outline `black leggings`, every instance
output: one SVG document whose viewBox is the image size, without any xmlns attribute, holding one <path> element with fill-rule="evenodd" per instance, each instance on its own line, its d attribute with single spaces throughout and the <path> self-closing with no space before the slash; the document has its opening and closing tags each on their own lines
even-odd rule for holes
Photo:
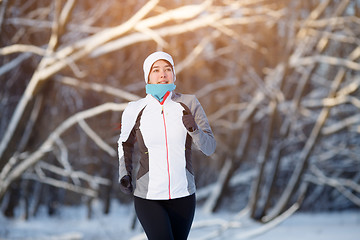
<svg viewBox="0 0 360 240">
<path fill-rule="evenodd" d="M 194 216 L 196 203 L 195 194 L 185 197 L 176 199 L 164 200 L 150 200 L 134 197 L 135 210 L 138 218 L 149 240 L 186 240 L 190 231 Z"/>
</svg>

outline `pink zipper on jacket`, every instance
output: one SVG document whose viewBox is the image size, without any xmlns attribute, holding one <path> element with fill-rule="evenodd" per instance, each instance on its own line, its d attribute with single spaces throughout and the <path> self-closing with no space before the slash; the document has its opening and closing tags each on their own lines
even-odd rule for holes
<svg viewBox="0 0 360 240">
<path fill-rule="evenodd" d="M 163 105 L 167 97 L 169 96 L 170 92 L 167 92 L 164 96 L 162 103 L 161 101 L 160 103 L 162 107 L 162 109 L 161 113 L 163 116 L 164 128 L 165 132 L 166 150 L 167 167 L 168 173 L 168 185 L 169 195 L 169 199 L 171 199 L 171 191 L 170 180 L 171 180 L 170 176 L 169 155 L 168 142 L 167 133 L 165 117 L 164 111 L 164 107 Z"/>
</svg>

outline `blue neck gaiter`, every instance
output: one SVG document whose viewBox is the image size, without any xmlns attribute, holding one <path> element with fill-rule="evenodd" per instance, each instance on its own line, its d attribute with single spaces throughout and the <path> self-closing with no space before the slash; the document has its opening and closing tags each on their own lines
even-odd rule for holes
<svg viewBox="0 0 360 240">
<path fill-rule="evenodd" d="M 176 86 L 173 82 L 172 84 L 147 84 L 146 87 L 146 93 L 151 95 L 161 102 L 162 102 L 165 95 L 168 91 L 170 92 L 174 90 L 175 90 Z"/>
</svg>

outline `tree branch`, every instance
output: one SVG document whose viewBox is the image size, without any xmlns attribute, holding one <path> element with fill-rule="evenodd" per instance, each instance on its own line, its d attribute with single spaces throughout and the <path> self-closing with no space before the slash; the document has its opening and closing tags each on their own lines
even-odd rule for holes
<svg viewBox="0 0 360 240">
<path fill-rule="evenodd" d="M 90 90 L 101 93 L 105 93 L 113 96 L 121 98 L 127 101 L 135 101 L 140 99 L 140 97 L 136 95 L 120 89 L 110 86 L 104 84 L 92 83 L 84 82 L 74 78 L 69 77 L 57 76 L 56 75 L 55 80 L 67 85 L 72 86 L 78 88 L 82 88 L 86 90 Z"/>
<path fill-rule="evenodd" d="M 96 132 L 91 129 L 87 123 L 83 120 L 79 120 L 79 124 L 80 126 L 89 137 L 103 150 L 113 157 L 117 156 L 117 152 L 104 141 L 102 139 Z"/>
<path fill-rule="evenodd" d="M 0 175 L 2 178 L 0 182 L 0 199 L 6 191 L 9 186 L 11 182 L 20 177 L 27 169 L 31 167 L 36 163 L 47 153 L 52 150 L 55 142 L 61 135 L 80 120 L 90 118 L 105 112 L 110 111 L 123 111 L 128 104 L 126 103 L 121 104 L 109 103 L 105 103 L 105 104 L 80 112 L 70 117 L 61 124 L 53 131 L 39 148 L 20 163 L 13 169 L 10 170 L 6 175 L 1 172 Z M 8 169 L 7 164 L 3 169 Z"/>
</svg>

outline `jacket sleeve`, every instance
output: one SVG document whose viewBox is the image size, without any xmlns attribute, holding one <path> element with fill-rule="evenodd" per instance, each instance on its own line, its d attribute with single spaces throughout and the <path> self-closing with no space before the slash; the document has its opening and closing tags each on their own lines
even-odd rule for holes
<svg viewBox="0 0 360 240">
<path fill-rule="evenodd" d="M 120 136 L 118 140 L 118 147 L 119 169 L 119 181 L 126 175 L 131 176 L 133 167 L 132 159 L 134 146 L 136 138 L 134 127 L 135 124 L 134 113 L 130 103 L 126 108 L 123 113 L 121 123 L 121 131 Z"/>
<path fill-rule="evenodd" d="M 205 155 L 209 156 L 214 153 L 214 152 L 216 148 L 216 141 L 215 139 L 207 118 L 206 114 L 197 98 L 193 95 L 192 98 L 188 106 L 189 107 L 191 112 L 194 117 L 195 121 L 198 126 L 198 129 L 193 132 L 189 132 L 190 136 L 192 137 L 195 144 Z"/>
</svg>

